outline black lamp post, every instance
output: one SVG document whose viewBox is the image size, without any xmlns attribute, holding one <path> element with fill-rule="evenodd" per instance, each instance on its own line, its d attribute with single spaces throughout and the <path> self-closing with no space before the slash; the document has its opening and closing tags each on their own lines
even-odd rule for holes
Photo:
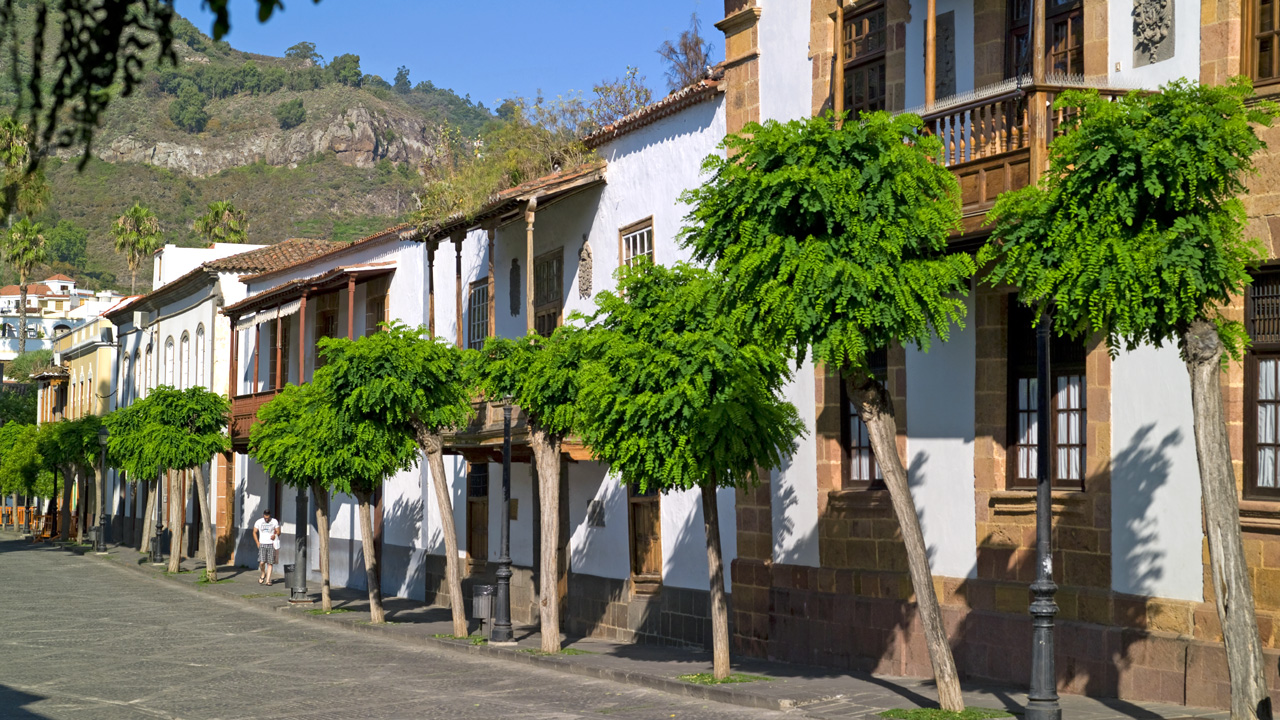
<svg viewBox="0 0 1280 720">
<path fill-rule="evenodd" d="M 106 553 L 105 533 L 103 525 L 104 517 L 102 505 L 105 501 L 106 495 L 103 485 L 106 477 L 106 455 L 109 432 L 106 426 L 101 426 L 97 434 L 101 449 L 99 468 L 95 491 L 95 504 L 96 526 L 95 549 L 97 553 Z"/>
<path fill-rule="evenodd" d="M 310 603 L 311 601 L 307 593 L 306 575 L 307 571 L 307 544 L 309 532 L 308 511 L 309 509 L 307 491 L 304 486 L 299 486 L 296 494 L 295 545 L 293 581 L 290 588 L 291 594 L 289 603 Z"/>
<path fill-rule="evenodd" d="M 1036 390 L 1037 434 L 1036 556 L 1037 564 L 1037 578 L 1031 585 L 1033 599 L 1030 605 L 1033 635 L 1031 678 L 1025 720 L 1061 720 L 1062 713 L 1057 692 L 1054 659 L 1054 617 L 1058 609 L 1053 597 L 1057 588 L 1052 578 L 1051 533 L 1051 478 L 1050 417 L 1052 398 L 1050 372 L 1050 315 L 1045 311 L 1039 318 L 1036 331 L 1037 353 L 1037 386 Z"/>
<path fill-rule="evenodd" d="M 512 396 L 504 397 L 503 408 L 504 427 L 501 518 L 500 529 L 500 555 L 496 572 L 496 603 L 494 623 L 490 640 L 492 644 L 510 644 L 514 642 L 511 621 L 510 588 L 510 579 L 512 575 L 510 552 L 510 493 Z"/>
<path fill-rule="evenodd" d="M 151 560 L 152 564 L 163 564 L 162 538 L 164 533 L 162 510 L 164 486 L 161 479 L 157 479 L 155 510 L 156 514 L 153 533 L 151 541 Z"/>
</svg>

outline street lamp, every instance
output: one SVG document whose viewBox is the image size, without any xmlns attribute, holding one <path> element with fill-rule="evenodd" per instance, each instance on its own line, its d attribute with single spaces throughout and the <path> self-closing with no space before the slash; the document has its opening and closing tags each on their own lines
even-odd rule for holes
<svg viewBox="0 0 1280 720">
<path fill-rule="evenodd" d="M 297 489 L 295 515 L 295 536 L 294 571 L 292 577 L 290 603 L 310 603 L 311 601 L 307 593 L 306 575 L 307 561 L 307 543 L 309 531 L 308 512 L 308 500 L 306 487 L 301 485 Z"/>
<path fill-rule="evenodd" d="M 156 565 L 163 564 L 162 537 L 164 532 L 162 510 L 162 501 L 164 486 L 161 478 L 157 478 L 155 510 L 156 514 L 154 522 L 154 528 L 151 541 L 151 562 Z"/>
<path fill-rule="evenodd" d="M 1037 429 L 1036 553 L 1037 577 L 1031 585 L 1033 599 L 1030 605 L 1033 634 L 1031 677 L 1025 720 L 1061 720 L 1062 713 L 1057 692 L 1054 662 L 1054 617 L 1058 608 L 1053 598 L 1057 588 L 1052 578 L 1051 533 L 1051 504 L 1050 407 L 1052 396 L 1050 384 L 1050 317 L 1047 311 L 1041 313 L 1036 330 L 1037 354 L 1037 387 L 1036 391 Z"/>
<path fill-rule="evenodd" d="M 496 572 L 496 599 L 495 617 L 490 640 L 491 644 L 514 644 L 511 621 L 510 588 L 510 579 L 512 575 L 510 552 L 510 493 L 512 396 L 508 395 L 503 398 L 503 420 L 504 426 L 501 519 L 500 530 L 500 555 Z"/>
<path fill-rule="evenodd" d="M 104 424 L 99 430 L 97 435 L 101 450 L 100 462 L 96 480 L 95 497 L 96 532 L 95 547 L 96 553 L 106 553 L 105 534 L 103 526 L 103 504 L 105 500 L 105 489 L 103 485 L 106 475 L 106 456 L 109 431 Z"/>
</svg>

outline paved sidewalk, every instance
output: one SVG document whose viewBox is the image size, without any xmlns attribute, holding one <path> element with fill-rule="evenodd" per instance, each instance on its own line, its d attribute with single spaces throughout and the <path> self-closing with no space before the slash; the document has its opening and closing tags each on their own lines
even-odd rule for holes
<svg viewBox="0 0 1280 720">
<path fill-rule="evenodd" d="M 318 602 L 312 606 L 289 605 L 288 590 L 279 576 L 270 588 L 256 583 L 257 570 L 227 566 L 219 568 L 220 583 L 213 585 L 198 583 L 203 562 L 183 561 L 184 573 L 168 575 L 132 548 L 112 547 L 102 559 L 152 576 L 165 575 L 169 581 L 186 584 L 201 592 L 215 593 L 318 622 L 339 623 L 351 629 L 412 643 L 448 648 L 463 653 L 478 653 L 573 674 L 622 682 L 694 698 L 764 709 L 788 710 L 800 716 L 823 719 L 874 718 L 885 709 L 937 705 L 931 680 L 874 676 L 792 664 L 735 657 L 734 672 L 762 676 L 770 680 L 713 686 L 694 685 L 678 679 L 680 675 L 711 671 L 711 659 L 708 653 L 659 646 L 624 644 L 589 638 L 568 638 L 564 645 L 584 654 L 541 656 L 536 628 L 516 628 L 517 647 L 508 648 L 451 639 L 450 610 L 399 597 L 383 598 L 389 623 L 382 626 L 369 625 L 367 596 L 363 591 L 333 588 L 334 615 L 318 615 L 319 586 L 308 588 Z M 1170 705 L 1064 695 L 1061 700 L 1065 718 L 1085 720 L 1196 718 L 1227 719 L 1230 712 Z M 1020 715 L 1027 699 L 1024 691 L 1014 688 L 964 683 L 966 704 L 976 707 L 1003 708 Z"/>
</svg>

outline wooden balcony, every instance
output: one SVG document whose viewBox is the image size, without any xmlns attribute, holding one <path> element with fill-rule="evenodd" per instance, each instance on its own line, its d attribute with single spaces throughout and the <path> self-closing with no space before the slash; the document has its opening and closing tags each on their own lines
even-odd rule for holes
<svg viewBox="0 0 1280 720">
<path fill-rule="evenodd" d="M 930 132 L 942 141 L 944 154 L 942 161 L 956 176 L 960 186 L 964 237 L 985 234 L 985 217 L 1001 193 L 1026 187 L 1033 180 L 1032 151 L 1035 146 L 1044 147 L 1063 130 L 1071 115 L 1068 111 L 1053 109 L 1053 103 L 1069 86 L 1052 84 L 1034 85 L 1028 84 L 1021 87 L 1000 85 L 949 101 L 945 99 L 921 116 Z M 1127 90 L 1102 88 L 1100 93 L 1113 98 L 1126 94 Z"/>
<path fill-rule="evenodd" d="M 257 420 L 257 413 L 260 407 L 275 397 L 278 391 L 273 389 L 266 391 L 233 397 L 231 403 L 230 435 L 233 447 L 239 450 L 247 447 L 251 427 Z"/>
<path fill-rule="evenodd" d="M 479 400 L 473 403 L 474 415 L 465 427 L 444 434 L 445 453 L 462 455 L 472 462 L 500 462 L 504 436 L 504 412 L 502 403 Z M 512 459 L 517 462 L 531 462 L 528 432 L 527 416 L 518 405 L 512 405 Z M 564 441 L 562 456 L 573 462 L 592 459 L 589 452 L 576 438 Z"/>
</svg>

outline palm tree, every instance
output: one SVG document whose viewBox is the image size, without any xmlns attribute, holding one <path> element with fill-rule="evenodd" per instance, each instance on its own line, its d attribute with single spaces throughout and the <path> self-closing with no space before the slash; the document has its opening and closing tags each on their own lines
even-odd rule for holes
<svg viewBox="0 0 1280 720">
<path fill-rule="evenodd" d="M 7 218 L 9 227 L 13 226 L 13 213 L 19 212 L 28 216 L 37 215 L 47 207 L 49 199 L 49 186 L 42 170 L 31 171 L 30 166 L 32 142 L 28 128 L 9 116 L 0 116 L 0 219 Z"/>
<path fill-rule="evenodd" d="M 126 254 L 131 274 L 131 294 L 135 293 L 137 269 L 143 258 L 148 257 L 159 248 L 160 225 L 157 216 L 136 202 L 132 207 L 116 220 L 112 228 L 112 232 L 115 239 L 115 252 Z"/>
<path fill-rule="evenodd" d="M 208 213 L 196 219 L 194 227 L 197 233 L 212 243 L 222 242 L 229 243 L 243 243 L 247 241 L 248 222 L 245 211 L 237 209 L 230 201 L 219 201 L 208 204 Z"/>
<path fill-rule="evenodd" d="M 24 354 L 27 335 L 27 310 L 28 280 L 36 267 L 45 262 L 45 239 L 41 232 L 43 228 L 38 224 L 24 218 L 10 228 L 5 237 L 3 250 L 5 262 L 19 274 L 19 355 Z"/>
</svg>

